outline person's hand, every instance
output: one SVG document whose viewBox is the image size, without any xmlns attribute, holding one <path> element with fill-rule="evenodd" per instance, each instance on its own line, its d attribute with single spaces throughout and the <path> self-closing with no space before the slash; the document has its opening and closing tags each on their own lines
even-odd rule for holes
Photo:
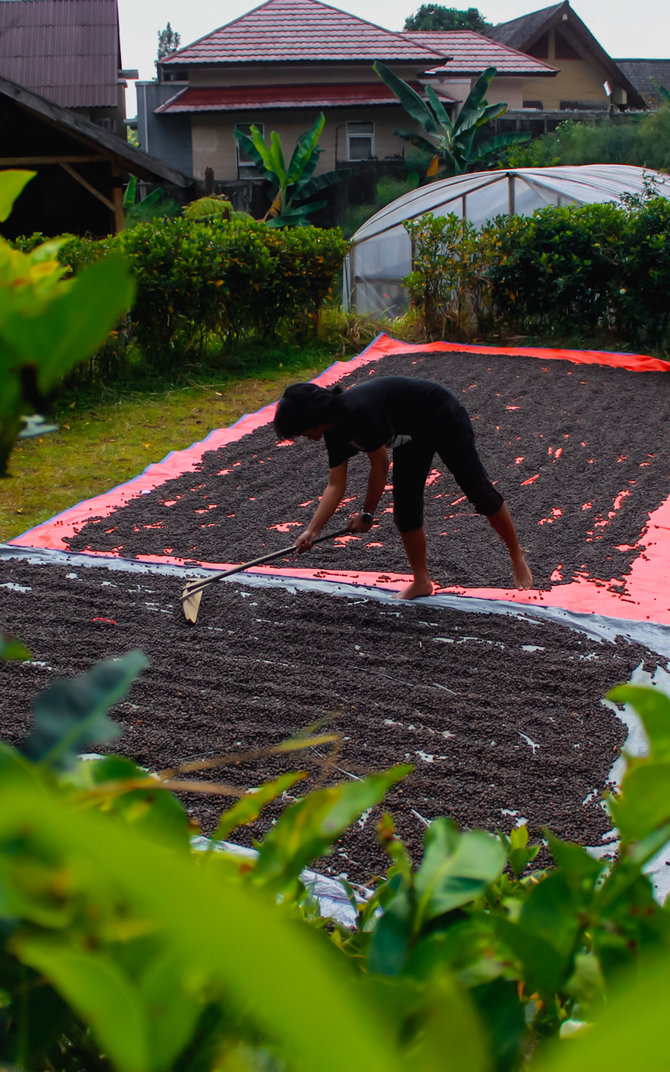
<svg viewBox="0 0 670 1072">
<path fill-rule="evenodd" d="M 532 573 L 523 554 L 511 558 L 515 585 L 517 589 L 525 590 L 533 587 L 533 578 Z"/>
<path fill-rule="evenodd" d="M 348 527 L 348 531 L 355 533 L 365 533 L 369 532 L 372 526 L 373 522 L 368 522 L 364 521 L 362 515 L 360 513 L 350 520 Z"/>
<path fill-rule="evenodd" d="M 300 554 L 310 550 L 317 535 L 309 526 L 295 541 L 295 546 Z"/>
</svg>

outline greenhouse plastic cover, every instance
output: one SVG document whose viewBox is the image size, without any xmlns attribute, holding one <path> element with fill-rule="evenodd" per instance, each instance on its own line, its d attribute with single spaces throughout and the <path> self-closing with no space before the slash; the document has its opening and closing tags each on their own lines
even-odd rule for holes
<svg viewBox="0 0 670 1072">
<path fill-rule="evenodd" d="M 414 220 L 429 212 L 437 216 L 446 216 L 452 213 L 478 227 L 501 214 L 529 215 L 542 207 L 615 201 L 626 195 L 641 195 L 650 183 L 658 194 L 670 197 L 670 177 L 657 171 L 626 165 L 601 164 L 595 165 L 524 168 L 470 173 L 436 181 L 404 194 L 380 210 L 364 223 L 353 236 L 351 249 L 345 262 L 343 291 L 344 299 L 349 307 L 363 313 L 399 313 L 407 307 L 408 297 L 401 281 L 411 270 L 411 241 L 404 227 L 404 221 Z"/>
</svg>

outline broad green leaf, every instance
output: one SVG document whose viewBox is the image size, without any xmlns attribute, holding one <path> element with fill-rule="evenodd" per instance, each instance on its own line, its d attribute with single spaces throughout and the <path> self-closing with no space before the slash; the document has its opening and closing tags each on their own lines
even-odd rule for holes
<svg viewBox="0 0 670 1072">
<path fill-rule="evenodd" d="M 643 723 L 650 747 L 650 758 L 659 761 L 670 761 L 670 698 L 657 688 L 626 684 L 618 686 L 608 693 L 607 699 L 617 704 L 628 704 L 634 708 Z"/>
<path fill-rule="evenodd" d="M 431 106 L 436 117 L 440 124 L 448 134 L 453 135 L 454 126 L 445 108 L 443 103 L 438 96 L 434 88 L 430 85 L 426 85 L 425 89 Z"/>
<path fill-rule="evenodd" d="M 147 1028 L 144 1012 L 133 984 L 121 971 L 110 956 L 100 952 L 78 950 L 34 936 L 23 935 L 16 938 L 13 944 L 22 961 L 44 975 L 48 980 L 90 1026 L 103 1051 L 107 1053 L 118 1072 L 145 1072 L 158 1066 L 153 1063 L 148 1045 Z"/>
<path fill-rule="evenodd" d="M 380 61 L 376 61 L 373 65 L 373 69 L 396 96 L 406 111 L 423 126 L 429 134 L 440 134 L 440 126 L 430 108 L 410 85 L 396 75 L 393 71 Z"/>
<path fill-rule="evenodd" d="M 159 1070 L 173 1068 L 175 1059 L 189 1042 L 202 1012 L 204 984 L 197 971 L 185 973 L 181 962 L 172 951 L 162 951 L 151 961 L 143 962 L 137 976 L 137 985 L 146 1014 L 146 1026 L 149 1049 L 153 1067 Z"/>
<path fill-rule="evenodd" d="M 495 1064 L 498 1069 L 505 1070 L 518 1067 L 519 1054 L 522 1050 L 523 1041 L 527 1032 L 523 1007 L 519 999 L 515 982 L 497 978 L 470 989 L 470 996 L 479 1014 L 482 1034 L 487 1041 L 489 1053 L 495 1056 Z"/>
<path fill-rule="evenodd" d="M 497 72 L 496 67 L 489 67 L 483 71 L 476 81 L 464 103 L 458 118 L 465 112 L 466 117 L 472 110 L 476 110 L 486 103 L 484 99 L 490 85 Z"/>
<path fill-rule="evenodd" d="M 135 204 L 137 197 L 137 189 L 138 183 L 137 176 L 133 175 L 130 175 L 128 183 L 124 192 L 123 203 L 124 212 L 126 211 Z"/>
<path fill-rule="evenodd" d="M 6 633 L 0 632 L 0 659 L 11 661 L 25 661 L 30 659 L 30 654 L 26 647 L 18 640 L 14 637 Z"/>
<path fill-rule="evenodd" d="M 413 899 L 407 889 L 398 889 L 392 899 L 386 898 L 383 913 L 376 922 L 368 952 L 368 967 L 371 972 L 387 976 L 401 976 L 405 970 L 411 947 L 413 933 L 414 913 Z"/>
<path fill-rule="evenodd" d="M 248 883 L 224 882 L 215 872 L 195 865 L 193 859 L 164 849 L 107 817 L 75 810 L 56 794 L 43 797 L 0 780 L 0 867 L 4 866 L 2 848 L 15 843 L 20 832 L 26 866 L 34 857 L 49 858 L 53 867 L 44 875 L 45 892 L 58 880 L 66 899 L 71 899 L 91 928 L 100 917 L 110 926 L 110 913 L 117 912 L 126 931 L 135 923 L 151 928 L 162 956 L 174 956 L 182 979 L 208 980 L 215 993 L 230 994 L 242 1009 L 255 1039 L 260 1031 L 284 1065 L 298 1072 L 341 1072 L 344 1067 L 372 1072 L 406 1072 L 407 1065 L 392 1040 L 394 1030 L 366 984 L 322 934 L 288 917 L 286 912 Z M 39 899 L 42 891 L 33 883 L 34 898 Z M 175 988 L 174 1001 L 181 999 L 181 988 Z M 137 1022 L 139 1010 L 127 1012 Z M 149 1062 L 141 1072 L 155 1072 Z M 112 946 L 101 953 L 111 959 Z M 148 947 L 147 958 L 157 955 Z"/>
<path fill-rule="evenodd" d="M 300 194 L 302 198 L 310 197 L 317 193 L 334 185 L 347 180 L 351 177 L 352 173 L 351 169 L 337 169 L 314 177 L 308 182 L 300 185 Z"/>
<path fill-rule="evenodd" d="M 112 255 L 91 265 L 66 284 L 60 284 L 59 292 L 36 317 L 17 313 L 6 318 L 3 331 L 10 344 L 21 357 L 22 363 L 36 364 L 37 387 L 45 395 L 61 377 L 79 362 L 92 354 L 131 303 L 134 287 L 124 259 Z"/>
<path fill-rule="evenodd" d="M 591 892 L 603 870 L 607 866 L 606 862 L 595 858 L 581 845 L 561 840 L 548 833 L 547 839 L 549 850 L 563 878 L 573 890 L 582 889 Z"/>
<path fill-rule="evenodd" d="M 506 862 L 505 850 L 498 839 L 482 831 L 459 832 L 455 824 L 447 819 L 441 818 L 434 821 L 426 831 L 424 858 L 416 877 L 417 909 L 415 927 L 417 931 L 426 923 L 435 917 L 468 903 L 483 893 L 487 886 L 501 874 Z"/>
<path fill-rule="evenodd" d="M 392 786 L 408 775 L 413 768 L 404 765 L 352 782 L 347 782 L 311 793 L 291 806 L 280 818 L 262 842 L 254 874 L 260 880 L 279 890 L 296 878 L 303 869 L 330 849 L 333 843 L 364 811 L 378 803 Z"/>
<path fill-rule="evenodd" d="M 279 183 L 280 189 L 286 186 L 288 180 L 281 142 L 279 135 L 276 131 L 271 131 L 270 138 L 269 161 Z"/>
<path fill-rule="evenodd" d="M 519 927 L 531 935 L 546 940 L 566 960 L 571 957 L 580 931 L 580 922 L 579 911 L 582 906 L 582 898 L 575 893 L 562 870 L 558 869 L 547 874 L 543 880 L 532 886 L 528 896 L 523 905 L 519 919 Z M 588 880 L 592 883 L 596 874 L 591 873 Z M 596 871 L 601 866 L 596 861 Z"/>
<path fill-rule="evenodd" d="M 610 797 L 608 803 L 615 824 L 624 842 L 639 841 L 651 834 L 655 829 L 664 825 L 670 821 L 670 763 L 664 762 L 654 763 L 650 762 L 627 773 L 623 781 L 621 793 Z"/>
<path fill-rule="evenodd" d="M 321 112 L 312 128 L 298 138 L 287 169 L 287 184 L 290 185 L 299 181 L 310 163 L 313 170 L 318 160 L 317 144 L 325 124 L 325 115 Z"/>
<path fill-rule="evenodd" d="M 120 729 L 107 715 L 108 708 L 122 698 L 139 673 L 149 663 L 141 652 L 132 652 L 120 658 L 99 663 L 87 674 L 77 679 L 58 681 L 34 700 L 34 727 L 30 735 L 19 744 L 19 750 L 28 757 L 47 766 L 66 770 L 75 763 L 79 752 L 86 751 L 90 746 L 105 743 L 120 736 Z"/>
<path fill-rule="evenodd" d="M 294 772 L 281 775 L 275 779 L 265 783 L 257 789 L 244 795 L 232 807 L 223 813 L 216 828 L 210 837 L 214 840 L 226 840 L 238 826 L 248 824 L 256 820 L 266 805 L 291 788 L 299 781 L 307 776 L 302 772 Z"/>
<path fill-rule="evenodd" d="M 235 129 L 234 134 L 237 140 L 245 151 L 252 159 L 255 165 L 263 176 L 276 185 L 276 177 L 267 169 L 265 161 L 267 153 L 266 147 L 260 134 L 256 129 L 257 139 L 254 139 L 244 132 Z"/>
<path fill-rule="evenodd" d="M 552 945 L 549 940 L 539 935 L 526 932 L 517 924 L 501 917 L 494 917 L 493 925 L 499 939 L 520 963 L 521 977 L 529 994 L 538 993 L 548 998 L 554 994 L 568 974 L 569 967 L 565 958 Z"/>
<path fill-rule="evenodd" d="M 410 1067 L 421 1072 L 446 1072 L 452 1068 L 455 1072 L 488 1072 L 492 1067 L 492 1053 L 487 1044 L 486 1022 L 478 1015 L 469 992 L 461 988 L 443 967 L 436 972 L 423 992 L 421 1005 L 417 1012 L 416 1037 L 411 1054 L 413 1061 Z"/>
<path fill-rule="evenodd" d="M 499 937 L 522 962 L 524 980 L 529 993 L 540 992 L 545 998 L 557 991 L 572 972 L 573 958 L 578 949 L 581 932 L 580 911 L 582 907 L 581 899 L 575 897 L 563 874 L 558 870 L 551 872 L 539 882 L 532 886 L 517 920 L 494 918 L 494 926 Z"/>
<path fill-rule="evenodd" d="M 609 997 L 601 1015 L 581 1033 L 571 1038 L 546 1045 L 532 1063 L 533 1072 L 594 1072 L 598 1070 L 640 1069 L 646 1072 L 665 1072 L 669 1068 L 666 1036 L 662 1026 L 667 1020 L 668 994 L 670 990 L 670 959 L 665 951 L 641 969 L 623 975 L 615 993 Z"/>
<path fill-rule="evenodd" d="M 5 170 L 0 175 L 0 222 L 7 220 L 11 213 L 15 201 L 29 181 L 37 174 L 33 171 L 21 170 Z"/>
<path fill-rule="evenodd" d="M 423 150 L 431 156 L 435 154 L 437 147 L 435 143 L 430 141 L 426 138 L 419 134 L 400 129 L 395 129 L 393 134 L 411 143 L 417 148 Z M 442 148 L 440 144 L 440 152 Z"/>
<path fill-rule="evenodd" d="M 535 859 L 540 849 L 540 845 L 529 846 L 529 837 L 527 825 L 524 823 L 520 826 L 512 828 L 509 837 L 505 839 L 507 845 L 509 866 L 517 879 L 523 872 L 530 862 Z"/>
</svg>

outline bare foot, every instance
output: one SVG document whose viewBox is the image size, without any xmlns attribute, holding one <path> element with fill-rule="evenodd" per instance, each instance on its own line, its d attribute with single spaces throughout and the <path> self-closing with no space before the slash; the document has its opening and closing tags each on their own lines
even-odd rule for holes
<svg viewBox="0 0 670 1072">
<path fill-rule="evenodd" d="M 524 556 L 519 557 L 521 558 L 512 561 L 512 565 L 514 577 L 515 585 L 517 589 L 528 589 L 532 587 L 533 583 L 532 573 L 528 565 Z"/>
<path fill-rule="evenodd" d="M 409 600 L 415 598 L 433 595 L 434 587 L 430 580 L 424 581 L 415 579 L 410 585 L 395 594 L 395 598 Z"/>
</svg>

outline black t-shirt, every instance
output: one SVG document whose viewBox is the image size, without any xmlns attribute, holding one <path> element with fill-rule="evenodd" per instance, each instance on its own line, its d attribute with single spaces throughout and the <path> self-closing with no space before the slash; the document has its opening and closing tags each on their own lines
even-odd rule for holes
<svg viewBox="0 0 670 1072">
<path fill-rule="evenodd" d="M 407 437 L 436 445 L 445 437 L 471 437 L 471 426 L 467 412 L 451 391 L 431 381 L 398 376 L 372 378 L 350 388 L 340 396 L 342 414 L 335 425 L 324 433 L 330 468 L 336 467 L 360 451 L 370 453 L 385 445 L 389 447 L 397 446 L 399 437 Z"/>
</svg>

